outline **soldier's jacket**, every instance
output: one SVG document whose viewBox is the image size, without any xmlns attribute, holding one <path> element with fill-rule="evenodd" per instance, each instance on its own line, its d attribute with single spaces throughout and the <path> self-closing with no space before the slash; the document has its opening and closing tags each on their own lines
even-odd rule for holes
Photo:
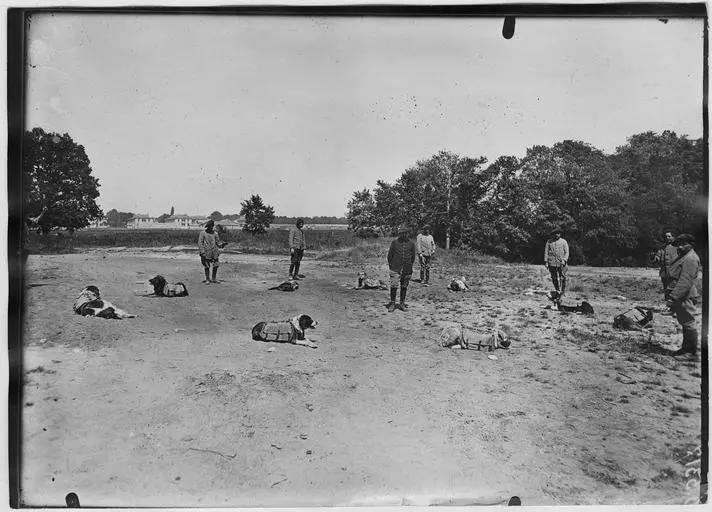
<svg viewBox="0 0 712 512">
<path fill-rule="evenodd" d="M 669 282 L 667 287 L 671 300 L 676 302 L 691 298 L 696 298 L 700 296 L 695 283 L 700 266 L 700 261 L 698 256 L 692 248 L 689 251 L 672 262 L 669 267 Z"/>
<path fill-rule="evenodd" d="M 668 277 L 669 269 L 670 264 L 678 258 L 677 248 L 670 244 L 660 249 L 657 253 L 655 257 L 655 262 L 660 265 L 659 275 L 666 278 Z"/>
</svg>

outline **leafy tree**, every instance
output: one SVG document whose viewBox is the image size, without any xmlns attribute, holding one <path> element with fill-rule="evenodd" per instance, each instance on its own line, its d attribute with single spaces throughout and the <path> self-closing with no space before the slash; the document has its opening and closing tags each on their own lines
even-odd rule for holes
<svg viewBox="0 0 712 512">
<path fill-rule="evenodd" d="M 95 201 L 99 194 L 99 181 L 93 177 L 89 159 L 83 147 L 75 142 L 68 134 L 47 133 L 40 127 L 25 132 L 23 140 L 23 196 L 25 213 L 29 217 L 37 217 L 45 207 L 46 211 L 37 222 L 37 227 L 45 233 L 56 227 L 72 230 L 88 226 L 92 220 L 102 218 L 102 212 Z"/>
<path fill-rule="evenodd" d="M 707 236 L 706 222 L 707 216 L 707 195 L 704 168 L 704 147 L 702 139 L 691 140 L 684 136 L 680 137 L 670 130 L 662 133 L 647 132 L 630 136 L 626 144 L 618 148 L 610 159 L 614 168 L 627 179 L 628 208 L 633 218 L 637 235 L 636 246 L 632 254 L 639 262 L 645 261 L 647 254 L 657 248 L 662 230 L 671 229 L 677 233 L 694 232 L 700 241 L 699 247 L 703 247 Z"/>
<path fill-rule="evenodd" d="M 214 211 L 207 217 L 215 221 L 221 220 L 224 218 L 222 214 L 218 211 Z"/>
<path fill-rule="evenodd" d="M 164 213 L 157 217 L 156 222 L 161 223 L 165 223 L 171 216 L 171 215 L 167 213 Z"/>
<path fill-rule="evenodd" d="M 245 222 L 243 227 L 243 231 L 249 232 L 253 235 L 265 233 L 267 229 L 274 220 L 274 207 L 265 204 L 259 195 L 252 195 L 249 200 L 241 202 L 241 208 L 240 215 L 245 216 Z"/>
<path fill-rule="evenodd" d="M 405 218 L 402 209 L 402 201 L 395 186 L 382 180 L 378 180 L 373 195 L 375 203 L 374 216 L 374 223 L 378 228 L 381 235 L 393 235 L 397 229 L 398 225 L 402 223 Z"/>
<path fill-rule="evenodd" d="M 376 205 L 370 190 L 365 189 L 354 192 L 352 198 L 347 204 L 347 210 L 348 228 L 360 236 L 371 236 L 376 233 L 377 227 L 375 221 L 375 207 Z"/>
<path fill-rule="evenodd" d="M 106 219 L 109 226 L 113 228 L 119 228 L 126 227 L 128 220 L 132 218 L 135 214 L 128 212 L 120 212 L 115 209 L 113 209 L 106 213 Z"/>
<path fill-rule="evenodd" d="M 171 216 L 175 215 L 174 214 L 174 206 L 171 206 L 170 215 Z"/>
</svg>

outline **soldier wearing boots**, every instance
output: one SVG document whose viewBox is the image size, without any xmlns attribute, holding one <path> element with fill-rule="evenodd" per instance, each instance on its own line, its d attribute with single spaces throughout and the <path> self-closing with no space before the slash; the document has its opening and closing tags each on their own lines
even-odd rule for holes
<svg viewBox="0 0 712 512">
<path fill-rule="evenodd" d="M 700 259 L 692 247 L 695 240 L 691 234 L 681 234 L 675 239 L 674 244 L 677 248 L 678 256 L 669 266 L 669 277 L 666 293 L 668 305 L 675 315 L 677 320 L 682 327 L 683 335 L 682 347 L 670 355 L 676 356 L 687 354 L 695 354 L 697 350 L 698 336 L 695 319 L 696 305 L 699 297 L 699 293 L 695 283 L 700 266 Z"/>
<path fill-rule="evenodd" d="M 560 292 L 561 296 L 565 295 L 566 285 L 567 263 L 569 256 L 569 250 L 568 243 L 561 236 L 561 230 L 556 228 L 550 232 L 550 238 L 546 243 L 544 256 L 545 264 L 549 271 L 556 291 Z"/>
<path fill-rule="evenodd" d="M 220 241 L 218 234 L 214 231 L 214 222 L 211 218 L 205 225 L 205 230 L 200 232 L 198 241 L 198 245 L 201 262 L 204 268 L 205 276 L 204 284 L 218 283 L 217 277 L 217 273 L 219 265 L 219 248 L 224 247 L 224 243 Z M 210 272 L 211 265 L 212 267 L 212 279 Z"/>
<path fill-rule="evenodd" d="M 409 229 L 405 226 L 401 226 L 398 231 L 398 238 L 392 241 L 388 254 L 387 259 L 389 265 L 390 285 L 390 302 L 388 305 L 388 311 L 393 312 L 397 307 L 403 311 L 407 310 L 407 306 L 405 303 L 407 288 L 411 277 L 416 253 L 415 245 L 413 241 L 409 239 Z M 400 283 L 400 304 L 396 306 L 396 297 Z"/>
<path fill-rule="evenodd" d="M 659 274 L 662 283 L 665 296 L 665 300 L 668 300 L 669 265 L 678 257 L 677 249 L 673 244 L 675 238 L 670 231 L 666 231 L 664 234 L 665 245 L 657 251 L 654 260 L 654 262 L 660 266 Z"/>
<path fill-rule="evenodd" d="M 430 262 L 435 253 L 435 244 L 434 239 L 431 233 L 429 225 L 425 225 L 422 230 L 422 234 L 419 234 L 416 239 L 416 248 L 420 265 L 420 282 L 427 286 L 429 285 L 430 269 Z"/>
</svg>

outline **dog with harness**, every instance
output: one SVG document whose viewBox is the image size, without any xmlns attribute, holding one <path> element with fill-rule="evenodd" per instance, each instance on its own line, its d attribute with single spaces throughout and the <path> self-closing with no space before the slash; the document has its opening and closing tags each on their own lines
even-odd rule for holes
<svg viewBox="0 0 712 512">
<path fill-rule="evenodd" d="M 549 300 L 554 303 L 554 309 L 566 313 L 576 313 L 588 315 L 594 315 L 594 308 L 586 301 L 583 301 L 579 304 L 575 306 L 566 305 L 562 304 L 562 300 L 563 292 L 555 291 L 549 291 L 546 295 Z"/>
<path fill-rule="evenodd" d="M 473 349 L 476 345 L 478 352 L 482 347 L 486 347 L 489 352 L 499 348 L 506 349 L 511 346 L 511 341 L 506 333 L 498 328 L 494 328 L 489 334 L 476 334 L 467 339 L 463 325 L 451 326 L 445 327 L 441 333 L 439 340 L 440 347 L 447 348 L 458 346 L 462 349 Z"/>
<path fill-rule="evenodd" d="M 618 329 L 633 331 L 641 331 L 647 328 L 651 328 L 654 316 L 652 310 L 636 306 L 623 313 L 620 314 L 614 317 L 613 326 Z"/>
<path fill-rule="evenodd" d="M 84 316 L 94 316 L 107 319 L 116 319 L 133 318 L 138 315 L 129 313 L 115 306 L 110 302 L 102 299 L 98 287 L 91 285 L 82 289 L 73 306 L 74 313 Z"/>
<path fill-rule="evenodd" d="M 310 316 L 305 314 L 301 314 L 294 317 L 290 320 L 266 322 L 260 322 L 252 328 L 252 339 L 256 341 L 284 343 L 289 343 L 317 349 L 317 345 L 306 337 L 306 333 L 307 329 L 314 329 L 319 323 Z"/>
<path fill-rule="evenodd" d="M 452 279 L 450 283 L 447 288 L 450 291 L 456 291 L 454 292 L 462 291 L 462 292 L 471 290 L 467 284 L 465 277 L 461 276 L 462 277 Z"/>
<path fill-rule="evenodd" d="M 269 290 L 276 290 L 290 292 L 296 291 L 299 287 L 298 281 L 292 280 L 288 280 L 276 286 L 269 288 Z"/>
<path fill-rule="evenodd" d="M 364 270 L 358 273 L 358 278 L 357 285 L 356 289 L 373 290 L 388 290 L 388 284 L 384 281 L 373 278 L 369 278 Z"/>
<path fill-rule="evenodd" d="M 160 297 L 184 297 L 189 295 L 186 285 L 184 283 L 180 282 L 174 284 L 168 283 L 166 279 L 161 275 L 157 275 L 143 283 L 145 289 L 135 292 L 144 295 L 154 295 Z"/>
</svg>

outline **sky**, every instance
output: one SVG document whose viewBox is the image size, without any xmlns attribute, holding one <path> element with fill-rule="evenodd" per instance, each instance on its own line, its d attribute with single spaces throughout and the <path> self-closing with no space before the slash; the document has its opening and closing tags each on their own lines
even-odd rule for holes
<svg viewBox="0 0 712 512">
<path fill-rule="evenodd" d="M 517 18 L 514 38 L 502 38 L 502 18 L 421 18 L 230 16 L 54 13 L 34 15 L 28 32 L 27 127 L 68 134 L 85 148 L 100 184 L 99 207 L 155 215 L 171 211 L 203 216 L 217 210 L 224 214 L 237 213 L 250 194 L 258 194 L 282 216 L 343 215 L 353 191 L 373 187 L 379 178 L 392 183 L 410 166 L 443 150 L 493 161 L 502 154 L 522 157 L 533 144 L 551 145 L 566 139 L 582 140 L 610 154 L 636 132 L 669 130 L 694 138 L 702 137 L 703 20 L 671 19 L 665 24 L 653 18 Z"/>
</svg>

